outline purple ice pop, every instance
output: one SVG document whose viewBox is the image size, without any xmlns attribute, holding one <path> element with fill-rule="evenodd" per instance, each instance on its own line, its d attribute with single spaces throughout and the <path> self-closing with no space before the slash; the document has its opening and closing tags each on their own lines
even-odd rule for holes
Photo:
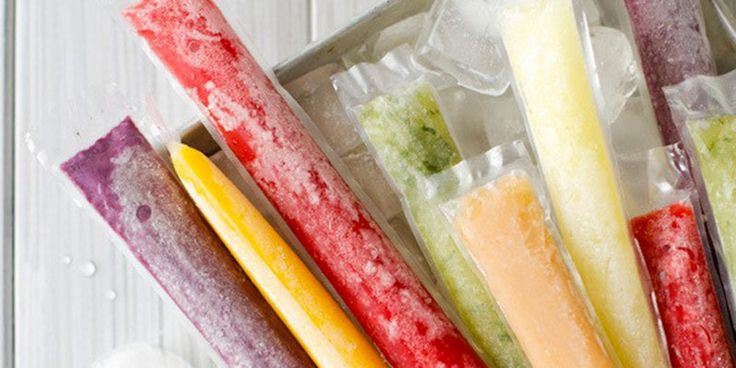
<svg viewBox="0 0 736 368">
<path fill-rule="evenodd" d="M 134 256 L 190 320 L 228 367 L 314 367 L 313 363 L 267 303 L 198 212 L 195 206 L 166 165 L 138 129 L 130 118 L 126 118 L 105 136 L 61 165 L 61 169 L 78 187 L 92 206 L 123 240 Z"/>
<path fill-rule="evenodd" d="M 662 87 L 678 84 L 693 75 L 714 75 L 716 71 L 705 33 L 699 0 L 625 0 L 634 36 L 641 58 L 641 62 L 661 134 L 666 145 L 680 142 L 680 136 L 671 116 Z"/>
</svg>

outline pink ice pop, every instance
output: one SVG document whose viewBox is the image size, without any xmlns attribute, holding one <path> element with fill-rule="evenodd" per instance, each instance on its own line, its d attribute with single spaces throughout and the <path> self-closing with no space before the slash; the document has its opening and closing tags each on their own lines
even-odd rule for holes
<svg viewBox="0 0 736 368">
<path fill-rule="evenodd" d="M 393 367 L 481 367 L 483 363 L 444 314 L 333 167 L 283 97 L 235 34 L 218 8 L 209 0 L 144 0 L 124 11 L 125 17 L 208 117 L 225 142 L 286 221 L 369 335 Z"/>
<path fill-rule="evenodd" d="M 690 77 L 703 74 L 713 76 L 716 72 L 705 34 L 699 0 L 625 0 L 635 40 L 640 53 L 642 66 L 661 134 L 666 145 L 680 142 L 678 130 L 674 123 L 662 88 L 679 83 Z"/>
<path fill-rule="evenodd" d="M 184 190 L 159 156 L 130 119 L 126 118 L 108 134 L 61 165 L 61 169 L 81 191 L 92 206 L 122 239 L 135 257 L 200 332 L 227 367 L 238 368 L 265 367 L 314 367 L 313 363 L 267 303 L 204 220 Z"/>
</svg>

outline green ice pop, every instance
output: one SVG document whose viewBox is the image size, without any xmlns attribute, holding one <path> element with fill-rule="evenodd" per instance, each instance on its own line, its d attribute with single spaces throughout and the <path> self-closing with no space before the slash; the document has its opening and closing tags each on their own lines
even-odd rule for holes
<svg viewBox="0 0 736 368">
<path fill-rule="evenodd" d="M 702 177 L 720 238 L 731 285 L 736 285 L 736 172 L 734 168 L 736 164 L 736 115 L 728 115 L 706 120 L 687 122 L 687 127 L 693 142 Z"/>
<path fill-rule="evenodd" d="M 494 300 L 485 287 L 469 261 L 462 254 L 451 236 L 451 230 L 443 221 L 439 207 L 425 200 L 419 191 L 418 181 L 422 178 L 448 169 L 463 160 L 448 130 L 430 85 L 426 83 L 415 83 L 383 96 L 377 97 L 365 105 L 358 118 L 383 167 L 397 188 L 404 195 L 428 257 L 433 266 L 437 277 L 443 284 L 450 300 L 486 363 L 501 367 L 529 367 L 527 360 L 511 334 Z"/>
</svg>

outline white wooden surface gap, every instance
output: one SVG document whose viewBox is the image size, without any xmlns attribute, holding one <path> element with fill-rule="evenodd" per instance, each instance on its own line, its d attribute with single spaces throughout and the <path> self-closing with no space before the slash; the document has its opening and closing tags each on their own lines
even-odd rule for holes
<svg viewBox="0 0 736 368">
<path fill-rule="evenodd" d="M 198 339 L 190 336 L 177 311 L 163 304 L 105 237 L 103 231 L 70 201 L 51 173 L 43 170 L 26 148 L 25 134 L 32 124 L 43 127 L 42 134 L 53 137 L 65 128 L 64 122 L 68 101 L 80 91 L 99 84 L 115 82 L 133 101 L 153 92 L 165 118 L 170 121 L 183 121 L 196 114 L 191 105 L 177 94 L 162 73 L 157 72 L 122 25 L 115 22 L 108 1 L 70 0 L 23 0 L 16 3 L 15 104 L 15 268 L 15 366 L 23 368 L 49 367 L 68 368 L 89 367 L 92 362 L 119 346 L 135 342 L 146 342 L 159 345 L 182 356 L 196 368 L 213 367 Z M 237 19 L 267 63 L 271 65 L 297 53 L 309 42 L 323 37 L 380 1 L 370 0 L 217 0 L 227 11 L 228 18 Z M 87 277 L 82 270 L 91 261 L 96 267 L 94 275 Z"/>
</svg>

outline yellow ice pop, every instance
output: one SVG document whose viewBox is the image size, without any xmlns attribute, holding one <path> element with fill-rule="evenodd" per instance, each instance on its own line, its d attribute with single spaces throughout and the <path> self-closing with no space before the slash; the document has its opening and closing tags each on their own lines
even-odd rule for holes
<svg viewBox="0 0 736 368">
<path fill-rule="evenodd" d="M 322 368 L 343 367 L 386 367 L 379 354 L 300 259 L 246 197 L 239 190 L 209 159 L 198 151 L 183 144 L 173 143 L 169 148 L 176 173 L 200 210 L 247 274 L 317 365 Z"/>
<path fill-rule="evenodd" d="M 532 0 L 507 8 L 500 17 L 502 35 L 509 57 L 518 92 L 524 103 L 529 126 L 565 244 L 578 270 L 607 336 L 625 368 L 666 367 L 667 362 L 659 341 L 655 319 L 639 270 L 634 246 L 631 240 L 618 189 L 614 170 L 602 125 L 598 116 L 589 78 L 586 72 L 583 49 L 571 0 Z"/>
</svg>

